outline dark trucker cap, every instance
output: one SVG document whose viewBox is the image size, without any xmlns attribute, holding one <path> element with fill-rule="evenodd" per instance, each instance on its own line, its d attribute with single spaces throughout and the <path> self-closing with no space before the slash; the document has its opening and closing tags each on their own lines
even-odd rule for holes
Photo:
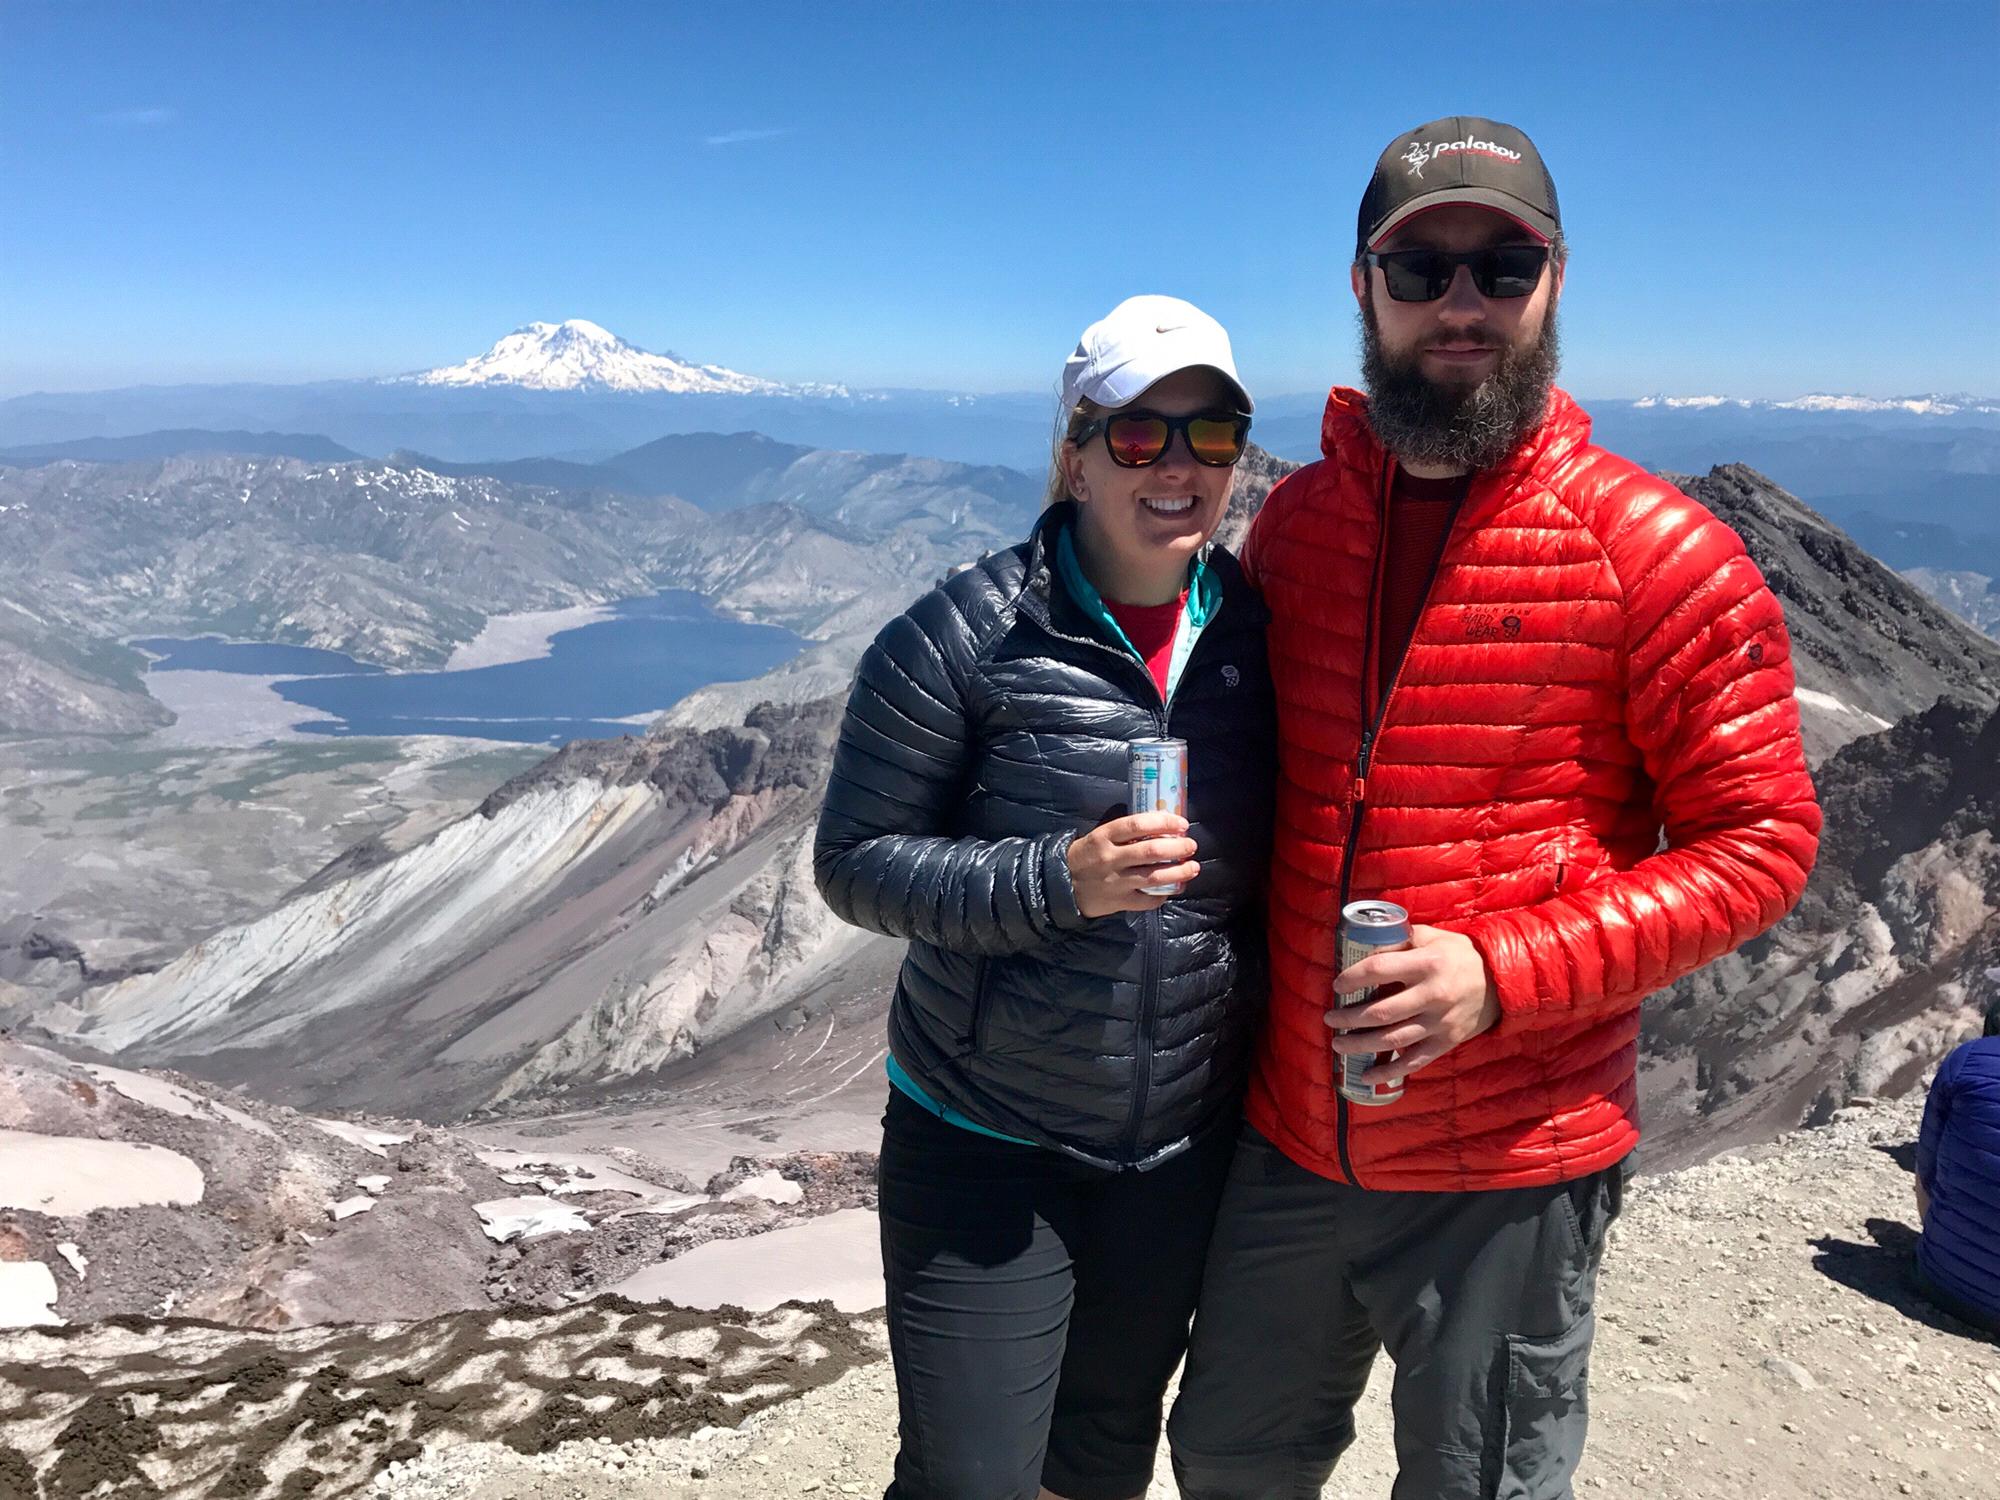
<svg viewBox="0 0 2000 1500">
<path fill-rule="evenodd" d="M 1518 128 L 1484 118 L 1457 116 L 1443 118 L 1399 135 L 1383 152 L 1359 207 L 1356 258 L 1409 218 L 1428 209 L 1449 204 L 1473 204 L 1506 214 L 1543 240 L 1552 240 L 1560 231 L 1559 207 L 1553 181 L 1532 141 Z"/>
</svg>

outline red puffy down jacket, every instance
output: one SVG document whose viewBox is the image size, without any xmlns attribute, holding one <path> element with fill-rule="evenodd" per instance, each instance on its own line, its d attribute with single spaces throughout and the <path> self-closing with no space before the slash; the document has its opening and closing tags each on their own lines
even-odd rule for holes
<svg viewBox="0 0 2000 1500">
<path fill-rule="evenodd" d="M 1640 998 L 1767 930 L 1798 900 L 1816 851 L 1820 816 L 1803 756 L 1782 610 L 1734 532 L 1673 487 L 1589 442 L 1589 417 L 1559 390 L 1541 427 L 1503 464 L 1477 474 L 1449 536 L 1403 663 L 1383 702 L 1375 702 L 1375 597 L 1391 468 L 1356 391 L 1334 390 L 1323 422 L 1324 459 L 1284 479 L 1256 517 L 1242 559 L 1272 608 L 1269 648 L 1279 707 L 1281 747 L 1270 927 L 1273 995 L 1248 1107 L 1249 1120 L 1305 1168 L 1371 1189 L 1462 1190 L 1566 1181 L 1616 1163 L 1637 1144 L 1636 1059 Z M 1417 922 L 1465 932 L 1484 957 L 1502 1008 L 1499 1023 L 1411 1077 L 1399 1102 L 1354 1108 L 1336 1094 L 1327 1025 L 1340 905 L 1364 897 L 1400 902 Z"/>
</svg>

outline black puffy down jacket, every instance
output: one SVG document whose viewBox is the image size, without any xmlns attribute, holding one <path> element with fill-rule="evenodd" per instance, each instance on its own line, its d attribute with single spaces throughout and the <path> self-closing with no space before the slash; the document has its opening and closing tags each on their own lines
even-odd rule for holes
<svg viewBox="0 0 2000 1500">
<path fill-rule="evenodd" d="M 863 658 L 847 706 L 816 838 L 818 888 L 843 920 L 911 940 L 888 1022 L 895 1059 L 934 1100 L 993 1130 L 1060 1149 L 1097 1166 L 1149 1166 L 1174 1154 L 1211 1125 L 1234 1120 L 1266 989 L 1261 899 L 1269 852 L 1276 729 L 1260 599 L 1222 548 L 1210 556 L 1223 596 L 1185 663 L 1168 712 L 1148 671 L 1068 594 L 1054 566 L 1055 527 L 1070 523 L 1073 505 L 1047 511 L 1028 541 L 951 578 L 886 626 Z M 1202 873 L 1159 911 L 1085 918 L 1078 909 L 1065 858 L 1074 837 L 1127 811 L 1127 743 L 1165 733 L 1190 743 L 1189 814 Z"/>
</svg>

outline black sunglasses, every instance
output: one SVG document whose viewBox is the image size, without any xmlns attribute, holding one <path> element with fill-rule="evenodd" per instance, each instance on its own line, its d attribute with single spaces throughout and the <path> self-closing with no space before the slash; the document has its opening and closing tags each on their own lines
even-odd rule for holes
<svg viewBox="0 0 2000 1500">
<path fill-rule="evenodd" d="M 1189 453 L 1197 462 L 1210 467 L 1229 467 L 1238 463 L 1244 452 L 1252 418 L 1241 412 L 1210 411 L 1174 418 L 1148 410 L 1112 412 L 1087 424 L 1073 438 L 1080 447 L 1102 430 L 1111 459 L 1121 467 L 1138 468 L 1152 465 L 1166 455 L 1175 433 L 1183 434 Z"/>
<path fill-rule="evenodd" d="M 1475 288 L 1486 298 L 1505 299 L 1524 297 L 1533 292 L 1550 257 L 1547 245 L 1509 245 L 1464 252 L 1419 248 L 1367 253 L 1363 258 L 1368 265 L 1382 269 L 1389 296 L 1399 302 L 1427 302 L 1445 296 L 1460 266 L 1468 267 Z"/>
</svg>

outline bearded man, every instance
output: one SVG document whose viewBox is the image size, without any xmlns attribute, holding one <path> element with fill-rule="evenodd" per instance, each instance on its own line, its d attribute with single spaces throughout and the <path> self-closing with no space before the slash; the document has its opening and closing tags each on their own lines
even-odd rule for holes
<svg viewBox="0 0 2000 1500">
<path fill-rule="evenodd" d="M 1323 419 L 1323 457 L 1274 488 L 1246 540 L 1243 565 L 1267 596 L 1281 743 L 1270 926 L 1271 1010 L 1169 1435 L 1186 1500 L 1316 1497 L 1353 1434 L 1352 1411 L 1379 1348 L 1392 1357 L 1398 1500 L 1567 1496 L 1583 1445 L 1595 1278 L 1638 1130 L 1635 1078 L 1640 999 L 1768 929 L 1798 900 L 1816 851 L 1820 817 L 1803 757 L 1782 611 L 1734 533 L 1686 495 L 1589 441 L 1589 419 L 1553 381 L 1566 254 L 1554 185 L 1533 143 L 1511 125 L 1454 116 L 1398 137 L 1382 154 L 1360 206 L 1354 267 L 1368 395 L 1335 388 Z M 1336 941 L 1342 906 L 1366 898 L 1407 907 L 1414 946 L 1339 968 Z M 1361 1079 L 1393 1101 L 1354 1103 L 1336 1087 L 1343 1056 L 1381 1054 Z"/>
</svg>

